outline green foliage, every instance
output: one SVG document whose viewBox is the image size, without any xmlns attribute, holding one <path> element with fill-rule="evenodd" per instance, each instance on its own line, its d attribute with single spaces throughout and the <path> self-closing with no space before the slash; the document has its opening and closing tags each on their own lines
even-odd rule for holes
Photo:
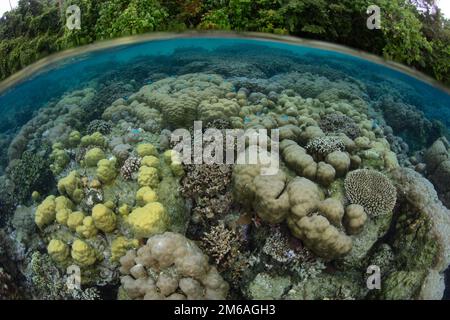
<svg viewBox="0 0 450 320">
<path fill-rule="evenodd" d="M 161 29 L 168 14 L 165 9 L 161 7 L 157 1 L 147 0 L 113 0 L 102 3 L 99 14 L 99 18 L 95 27 L 97 38 L 102 39 L 112 38 L 118 36 L 133 35 Z"/>
<path fill-rule="evenodd" d="M 0 19 L 0 80 L 31 63 L 53 52 L 110 38 L 143 33 L 151 31 L 180 31 L 188 28 L 248 31 L 255 31 L 296 35 L 302 37 L 334 42 L 371 52 L 414 67 L 450 85 L 450 22 L 444 19 L 441 13 L 434 8 L 434 0 L 94 0 L 78 0 L 66 1 L 67 5 L 79 5 L 82 13 L 82 30 L 68 30 L 65 26 L 64 8 L 59 8 L 59 1 L 49 0 L 21 0 L 17 9 L 7 13 Z M 379 5 L 382 10 L 382 30 L 366 29 L 367 7 L 373 4 Z"/>
<path fill-rule="evenodd" d="M 424 65 L 423 55 L 431 52 L 432 48 L 430 44 L 422 33 L 422 24 L 416 15 L 414 10 L 410 5 L 406 5 L 403 0 L 379 0 L 379 6 L 383 9 L 385 18 L 383 22 L 382 29 L 387 43 L 383 50 L 384 56 L 388 59 L 409 64 L 418 63 Z"/>
<path fill-rule="evenodd" d="M 230 30 L 231 30 L 231 24 L 230 26 L 228 15 L 225 9 L 219 9 L 215 10 L 212 10 L 208 12 L 203 16 L 200 25 L 199 23 L 199 28 L 204 29 Z"/>
</svg>

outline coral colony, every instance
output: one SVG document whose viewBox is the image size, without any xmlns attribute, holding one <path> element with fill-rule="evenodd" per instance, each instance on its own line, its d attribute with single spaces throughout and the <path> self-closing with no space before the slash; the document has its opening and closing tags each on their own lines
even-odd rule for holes
<svg viewBox="0 0 450 320">
<path fill-rule="evenodd" d="M 264 163 L 272 170 L 266 174 L 277 173 L 279 162 L 279 129 L 271 129 L 269 137 L 267 129 L 249 129 L 245 131 L 241 129 L 231 129 L 219 130 L 215 128 L 208 128 L 203 132 L 202 121 L 194 121 L 194 136 L 192 140 L 190 132 L 186 129 L 176 129 L 171 135 L 171 141 L 174 145 L 172 157 L 172 162 L 181 162 L 186 165 L 195 164 L 195 165 L 210 164 L 253 164 Z M 270 156 L 262 156 L 268 154 L 268 147 L 270 147 Z M 261 150 L 266 151 L 263 155 Z"/>
<path fill-rule="evenodd" d="M 386 79 L 363 83 L 337 67 L 299 58 L 286 51 L 249 45 L 245 47 L 234 45 L 216 50 L 195 50 L 187 56 L 182 50 L 163 57 L 141 57 L 126 64 L 108 65 L 111 72 L 72 89 L 36 108 L 30 120 L 0 135 L 2 174 L 0 181 L 1 224 L 0 235 L 0 297 L 51 299 L 277 299 L 393 299 L 441 298 L 444 290 L 443 274 L 450 263 L 450 202 L 450 145 L 446 137 L 446 127 L 431 121 L 414 104 L 414 91 L 405 84 L 399 87 Z M 381 290 L 367 287 L 366 271 L 371 265 L 381 269 Z"/>
</svg>

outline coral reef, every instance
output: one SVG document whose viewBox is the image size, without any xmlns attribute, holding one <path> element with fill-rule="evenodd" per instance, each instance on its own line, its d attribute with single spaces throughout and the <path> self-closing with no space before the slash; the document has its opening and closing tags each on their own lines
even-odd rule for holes
<svg viewBox="0 0 450 320">
<path fill-rule="evenodd" d="M 124 163 L 120 171 L 121 176 L 126 180 L 128 180 L 132 179 L 134 173 L 138 171 L 141 165 L 141 159 L 137 157 L 129 157 Z"/>
<path fill-rule="evenodd" d="M 228 213 L 231 207 L 232 201 L 231 192 L 229 188 L 231 177 L 232 168 L 228 165 L 211 164 L 213 165 L 204 164 L 202 165 L 188 165 L 184 166 L 185 175 L 181 180 L 181 193 L 186 198 L 192 199 L 193 203 L 193 221 L 197 222 L 201 222 L 205 220 L 218 219 Z"/>
<path fill-rule="evenodd" d="M 450 178 L 450 145 L 446 138 L 443 137 L 435 141 L 431 147 L 425 152 L 424 159 L 426 165 L 426 169 L 427 175 L 430 179 L 436 188 L 438 192 L 440 198 L 443 203 L 448 207 L 450 207 L 450 188 L 449 184 Z"/>
<path fill-rule="evenodd" d="M 104 135 L 110 133 L 112 129 L 112 124 L 109 122 L 102 120 L 97 119 L 90 122 L 87 126 L 86 131 L 88 134 L 92 134 L 96 132 L 98 132 Z"/>
<path fill-rule="evenodd" d="M 225 227 L 224 223 L 220 223 L 216 226 L 212 226 L 208 233 L 205 233 L 202 239 L 202 246 L 207 254 L 214 259 L 214 261 L 219 270 L 226 270 L 239 258 L 241 242 L 239 237 L 236 232 Z"/>
<path fill-rule="evenodd" d="M 39 299 L 94 299 L 116 295 L 120 299 L 441 299 L 444 288 L 444 272 L 450 263 L 448 198 L 450 146 L 437 123 L 430 120 L 411 102 L 416 96 L 396 95 L 385 81 L 372 85 L 347 75 L 341 68 L 304 57 L 305 63 L 287 54 L 275 60 L 254 50 L 254 61 L 237 61 L 235 49 L 224 47 L 213 54 L 189 49 L 179 50 L 166 57 L 136 60 L 136 67 L 120 69 L 130 82 L 123 82 L 121 73 L 108 72 L 100 79 L 94 79 L 87 88 L 66 93 L 33 113 L 28 123 L 0 136 L 0 147 L 4 152 L 0 181 L 0 286 L 0 296 L 15 297 L 19 295 Z M 238 133 L 245 129 L 259 130 L 257 138 L 267 138 L 268 149 L 252 146 L 250 137 L 245 137 L 244 146 L 233 140 L 235 165 L 184 163 L 170 130 L 183 128 L 195 136 L 202 132 L 204 150 L 215 146 L 204 133 Z M 364 274 L 370 264 L 382 269 L 382 289 L 369 291 Z M 70 290 L 66 285 L 72 278 L 67 267 L 80 268 L 82 285 Z M 195 120 L 204 122 L 201 132 L 192 125 Z M 256 164 L 244 161 L 256 154 Z M 278 134 L 280 158 L 275 152 Z"/>
<path fill-rule="evenodd" d="M 361 169 L 350 172 L 345 179 L 345 188 L 346 196 L 352 204 L 360 204 L 369 215 L 374 216 L 391 213 L 396 203 L 397 194 L 395 188 L 388 178 L 382 173 L 372 170 Z"/>
<path fill-rule="evenodd" d="M 318 123 L 320 127 L 325 133 L 329 134 L 333 134 L 342 133 L 349 137 L 349 138 L 354 139 L 361 135 L 361 131 L 360 129 L 353 119 L 343 114 L 335 113 L 331 113 L 323 116 Z"/>
<path fill-rule="evenodd" d="M 121 279 L 122 289 L 127 298 L 134 299 L 225 299 L 228 293 L 229 286 L 221 277 L 215 267 L 208 265 L 208 259 L 194 243 L 178 233 L 167 232 L 149 238 L 146 245 L 135 251 L 128 251 L 126 255 L 121 258 L 121 271 L 123 275 Z"/>
<path fill-rule="evenodd" d="M 42 156 L 27 151 L 22 154 L 21 158 L 15 161 L 11 162 L 7 170 L 9 178 L 14 185 L 14 192 L 17 202 L 22 203 L 29 202 L 32 192 L 38 190 L 42 193 L 45 193 L 49 191 L 54 183 L 53 175 L 49 168 L 50 162 Z"/>
</svg>

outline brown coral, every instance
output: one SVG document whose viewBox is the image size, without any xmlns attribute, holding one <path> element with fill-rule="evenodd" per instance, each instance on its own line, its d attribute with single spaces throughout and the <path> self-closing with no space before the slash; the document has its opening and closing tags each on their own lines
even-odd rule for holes
<svg viewBox="0 0 450 320">
<path fill-rule="evenodd" d="M 224 223 L 220 223 L 216 226 L 212 226 L 208 233 L 205 233 L 202 239 L 202 246 L 208 255 L 214 259 L 215 263 L 219 268 L 220 271 L 228 268 L 236 261 L 240 254 L 241 240 L 236 232 L 225 227 Z"/>
<path fill-rule="evenodd" d="M 397 198 L 396 189 L 390 180 L 383 174 L 375 170 L 361 169 L 359 170 L 351 171 L 347 176 L 344 183 L 346 196 L 351 203 L 361 205 L 369 215 L 376 216 L 390 213 L 394 208 Z"/>
</svg>

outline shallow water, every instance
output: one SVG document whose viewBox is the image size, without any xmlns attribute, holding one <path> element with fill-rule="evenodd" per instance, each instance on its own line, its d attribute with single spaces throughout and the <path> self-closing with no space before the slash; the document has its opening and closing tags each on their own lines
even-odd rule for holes
<svg viewBox="0 0 450 320">
<path fill-rule="evenodd" d="M 141 298 L 144 294 L 133 291 L 135 274 L 128 269 L 119 271 L 119 258 L 129 249 L 141 247 L 147 237 L 165 245 L 168 252 L 193 240 L 203 250 L 207 274 L 221 279 L 222 287 L 207 294 L 208 283 L 192 277 L 204 293 L 187 293 L 186 284 L 176 290 L 150 289 L 144 293 L 157 298 L 173 295 L 248 299 L 269 298 L 282 299 L 442 298 L 443 274 L 450 261 L 450 250 L 446 241 L 450 236 L 449 212 L 437 198 L 449 205 L 450 147 L 446 139 L 450 125 L 450 96 L 439 88 L 383 65 L 339 52 L 266 40 L 200 37 L 152 41 L 89 53 L 51 65 L 0 95 L 0 111 L 4 117 L 0 127 L 1 219 L 4 233 L 0 237 L 8 254 L 0 263 L 12 276 L 17 287 L 17 296 L 32 298 L 65 299 L 115 296 L 118 289 L 120 298 Z M 194 120 L 202 120 L 205 126 L 223 129 L 281 129 L 282 174 L 266 181 L 268 188 L 252 172 L 250 181 L 240 182 L 250 169 L 237 166 L 203 165 L 174 166 L 163 152 L 172 148 L 167 131 L 182 128 L 192 129 Z M 70 276 L 65 271 L 70 264 L 81 267 L 83 289 L 72 291 L 41 283 L 59 283 L 63 287 Z M 386 290 L 369 290 L 364 282 L 368 265 L 379 265 Z M 306 232 L 322 219 L 336 237 L 329 243 L 320 243 L 322 237 Z M 363 206 L 364 212 L 356 213 L 363 224 L 356 230 L 350 227 L 350 204 Z M 368 176 L 356 179 L 355 195 L 350 192 L 351 173 L 362 169 L 369 170 Z M 300 195 L 317 188 L 317 203 L 310 203 Z M 48 195 L 63 196 L 72 203 L 59 206 Z M 305 217 L 292 208 L 299 204 L 309 208 Z M 154 156 L 158 165 L 142 164 L 144 156 Z M 333 199 L 331 213 L 321 204 L 324 199 Z M 146 202 L 161 203 L 162 209 L 147 209 Z M 318 166 L 335 173 L 319 177 Z M 154 193 L 143 198 L 142 187 L 152 188 Z M 291 140 L 295 147 L 284 150 L 283 141 Z M 138 171 L 139 167 L 154 168 L 156 173 Z M 45 265 L 47 269 L 37 270 L 35 265 Z M 156 236 L 166 230 L 176 233 Z M 45 277 L 54 270 L 54 279 Z M 397 195 L 392 200 L 386 190 Z M 145 265 L 149 274 L 153 267 Z M 378 171 L 382 178 L 373 178 Z M 138 149 L 144 144 L 148 151 Z"/>
</svg>

